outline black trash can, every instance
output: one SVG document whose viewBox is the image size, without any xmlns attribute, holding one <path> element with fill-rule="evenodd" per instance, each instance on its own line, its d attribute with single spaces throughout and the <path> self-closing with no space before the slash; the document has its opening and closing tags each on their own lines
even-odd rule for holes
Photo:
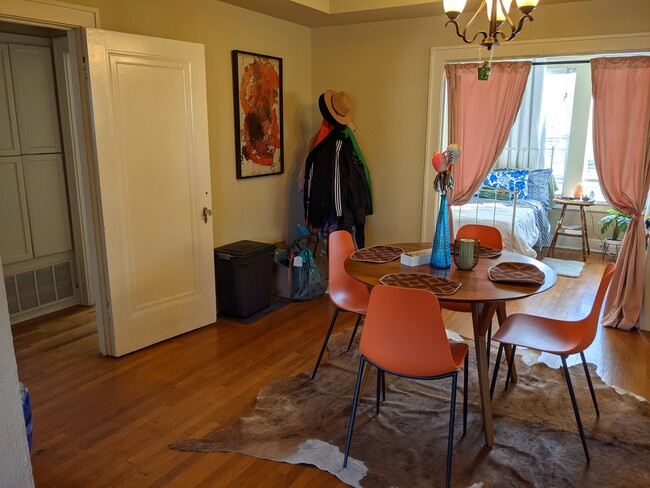
<svg viewBox="0 0 650 488">
<path fill-rule="evenodd" d="M 245 318 L 269 306 L 271 301 L 272 274 L 275 245 L 247 240 L 243 240 L 215 248 L 215 273 L 217 281 L 218 306 L 219 314 L 240 318 Z"/>
</svg>

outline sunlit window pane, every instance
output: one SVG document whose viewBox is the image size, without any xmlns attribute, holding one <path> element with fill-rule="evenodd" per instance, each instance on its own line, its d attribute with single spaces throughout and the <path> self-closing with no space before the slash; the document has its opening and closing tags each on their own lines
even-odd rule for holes
<svg viewBox="0 0 650 488">
<path fill-rule="evenodd" d="M 576 73 L 574 69 L 560 68 L 547 68 L 544 79 L 544 86 L 542 98 L 542 109 L 545 115 L 546 137 L 544 142 L 545 156 L 545 167 L 553 169 L 553 173 L 559 188 L 563 193 L 564 177 L 567 161 L 575 85 Z"/>
<path fill-rule="evenodd" d="M 581 181 L 584 194 L 588 195 L 593 191 L 595 200 L 603 203 L 605 199 L 599 184 L 594 159 L 593 147 L 592 114 L 593 102 L 590 106 L 587 102 L 591 88 L 588 80 L 589 70 L 570 61 L 560 64 L 553 61 L 541 61 L 533 66 L 528 82 L 521 109 L 503 152 L 498 159 L 498 166 L 503 167 L 551 168 L 559 190 L 562 194 L 572 195 L 576 184 Z"/>
<path fill-rule="evenodd" d="M 605 201 L 605 199 L 599 184 L 595 163 L 593 147 L 593 128 L 592 124 L 593 112 L 593 99 L 590 108 L 589 118 L 585 148 L 585 155 L 582 174 L 583 176 L 583 189 L 585 193 L 590 195 L 592 191 L 594 194 L 594 198 L 598 201 Z"/>
</svg>

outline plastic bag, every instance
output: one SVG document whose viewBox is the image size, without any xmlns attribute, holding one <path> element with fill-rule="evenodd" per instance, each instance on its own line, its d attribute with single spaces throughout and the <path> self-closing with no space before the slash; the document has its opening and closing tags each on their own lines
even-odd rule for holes
<svg viewBox="0 0 650 488">
<path fill-rule="evenodd" d="M 302 249 L 298 255 L 294 258 L 293 273 L 293 277 L 294 291 L 292 299 L 296 301 L 304 301 L 314 299 L 320 297 L 327 290 L 328 284 L 326 280 L 315 262 L 312 254 L 309 249 Z"/>
</svg>

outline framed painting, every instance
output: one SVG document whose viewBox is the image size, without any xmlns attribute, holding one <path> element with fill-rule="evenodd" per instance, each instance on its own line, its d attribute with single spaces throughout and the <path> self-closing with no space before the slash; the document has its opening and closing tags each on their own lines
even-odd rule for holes
<svg viewBox="0 0 650 488">
<path fill-rule="evenodd" d="M 284 173 L 283 142 L 283 130 L 282 59 L 275 57 L 235 50 L 232 54 L 234 98 L 236 165 L 236 174 L 238 179 Z"/>
</svg>

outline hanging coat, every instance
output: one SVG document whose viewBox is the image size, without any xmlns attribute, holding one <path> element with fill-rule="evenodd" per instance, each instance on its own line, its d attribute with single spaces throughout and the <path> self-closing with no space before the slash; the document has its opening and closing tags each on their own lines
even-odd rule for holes
<svg viewBox="0 0 650 488">
<path fill-rule="evenodd" d="M 331 217 L 344 219 L 344 227 L 365 223 L 365 216 L 372 214 L 372 201 L 367 167 L 352 133 L 346 126 L 334 127 L 312 150 L 306 159 L 304 197 L 305 219 L 309 225 L 319 228 Z"/>
</svg>

